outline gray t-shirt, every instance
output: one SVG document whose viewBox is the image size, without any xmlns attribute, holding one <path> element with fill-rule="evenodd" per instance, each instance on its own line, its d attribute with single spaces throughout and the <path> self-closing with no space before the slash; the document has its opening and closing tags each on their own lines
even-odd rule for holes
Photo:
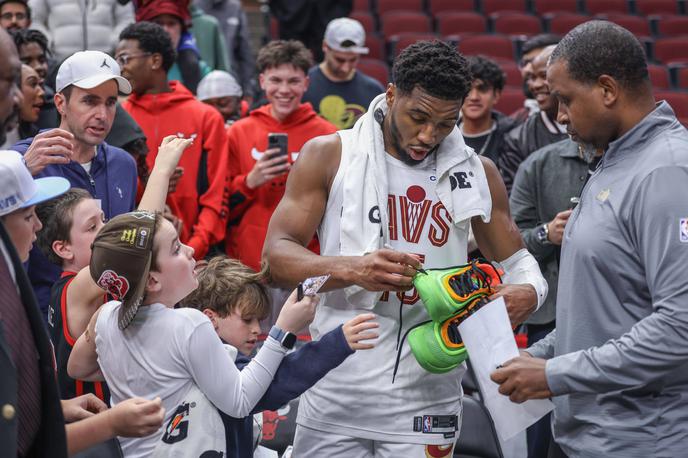
<svg viewBox="0 0 688 458">
<path fill-rule="evenodd" d="M 610 144 L 598 168 L 584 188 L 580 202 L 567 224 L 562 250 L 557 301 L 557 330 L 528 351 L 535 356 L 547 357 L 546 374 L 555 405 L 553 427 L 554 437 L 568 455 L 579 457 L 668 457 L 685 456 L 688 442 L 688 236 L 688 131 L 679 124 L 669 105 L 664 102 L 622 137 Z"/>
</svg>

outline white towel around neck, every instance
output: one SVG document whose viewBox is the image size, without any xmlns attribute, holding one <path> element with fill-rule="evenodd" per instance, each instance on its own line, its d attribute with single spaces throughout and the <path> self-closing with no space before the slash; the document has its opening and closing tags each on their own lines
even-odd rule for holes
<svg viewBox="0 0 688 458">
<path fill-rule="evenodd" d="M 358 256 L 367 254 L 389 245 L 388 222 L 388 183 L 382 127 L 375 119 L 375 110 L 380 109 L 386 115 L 388 110 L 385 94 L 381 94 L 372 101 L 368 110 L 350 130 L 339 132 L 342 143 L 342 158 L 346 149 L 347 162 L 343 182 L 343 203 L 340 227 L 340 255 L 345 256 Z M 454 127 L 452 131 L 441 143 L 436 153 L 436 194 L 455 224 L 478 215 L 487 223 L 490 219 L 492 204 L 486 175 L 479 156 L 466 145 L 458 128 Z M 354 284 L 344 290 L 349 302 L 362 308 L 371 308 L 379 298 L 381 292 L 369 292 Z M 464 173 L 470 176 L 471 188 L 452 189 L 452 180 L 456 183 L 455 173 Z M 376 206 L 379 211 L 379 222 L 372 222 L 370 216 Z"/>
</svg>

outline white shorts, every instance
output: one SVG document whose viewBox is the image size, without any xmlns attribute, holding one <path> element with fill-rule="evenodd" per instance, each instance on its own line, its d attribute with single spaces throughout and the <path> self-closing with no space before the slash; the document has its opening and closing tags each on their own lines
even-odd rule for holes
<svg viewBox="0 0 688 458">
<path fill-rule="evenodd" d="M 294 447 L 292 457 L 297 458 L 317 457 L 340 458 L 396 458 L 400 457 L 409 458 L 452 458 L 454 443 L 443 445 L 429 445 L 378 441 L 347 436 L 321 431 L 297 425 L 294 440 Z"/>
</svg>

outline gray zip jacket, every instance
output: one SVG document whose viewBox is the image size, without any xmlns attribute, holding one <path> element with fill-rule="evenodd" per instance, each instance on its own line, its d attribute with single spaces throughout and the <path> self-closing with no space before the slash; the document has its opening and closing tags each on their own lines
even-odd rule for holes
<svg viewBox="0 0 688 458">
<path fill-rule="evenodd" d="M 584 187 L 580 202 L 567 224 L 561 257 L 555 331 L 528 350 L 533 356 L 547 358 L 546 377 L 554 398 L 553 432 L 556 440 L 567 455 L 577 457 L 680 457 L 688 453 L 688 131 L 679 124 L 671 107 L 663 101 L 655 110 L 623 136 L 610 144 L 597 170 Z"/>
</svg>

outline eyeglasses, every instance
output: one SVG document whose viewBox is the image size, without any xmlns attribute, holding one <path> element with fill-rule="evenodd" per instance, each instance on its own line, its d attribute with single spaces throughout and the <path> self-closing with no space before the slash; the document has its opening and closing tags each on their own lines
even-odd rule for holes
<svg viewBox="0 0 688 458">
<path fill-rule="evenodd" d="M 8 12 L 4 13 L 0 16 L 3 20 L 10 21 L 14 18 L 18 21 L 24 20 L 27 19 L 27 14 L 23 12 L 17 12 L 15 13 L 11 12 Z"/>
<path fill-rule="evenodd" d="M 127 54 L 122 54 L 116 57 L 115 58 L 116 62 L 121 66 L 126 65 L 128 64 L 130 60 L 137 58 L 150 56 L 151 54 L 150 52 L 147 52 L 143 53 L 129 55 Z"/>
</svg>

